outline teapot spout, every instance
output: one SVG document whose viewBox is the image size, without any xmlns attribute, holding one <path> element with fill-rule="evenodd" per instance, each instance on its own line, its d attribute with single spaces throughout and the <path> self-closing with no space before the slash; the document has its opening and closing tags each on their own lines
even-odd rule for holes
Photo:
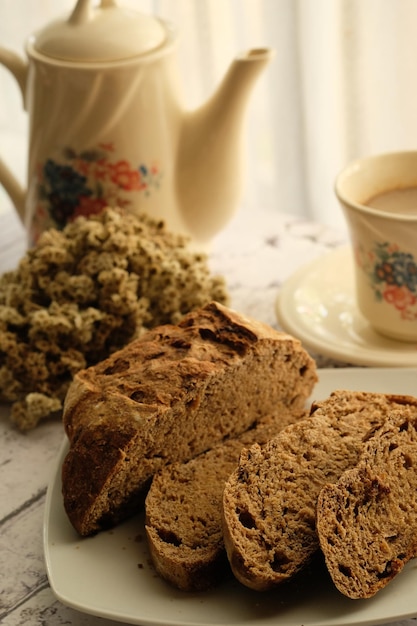
<svg viewBox="0 0 417 626">
<path fill-rule="evenodd" d="M 268 48 L 249 50 L 234 60 L 216 91 L 208 101 L 197 110 L 185 113 L 181 133 L 178 159 L 177 182 L 178 201 L 183 220 L 195 240 L 205 245 L 222 229 L 235 213 L 243 191 L 243 174 L 242 170 L 244 153 L 242 143 L 243 136 L 242 127 L 250 95 L 256 80 L 273 57 L 274 51 Z"/>
</svg>

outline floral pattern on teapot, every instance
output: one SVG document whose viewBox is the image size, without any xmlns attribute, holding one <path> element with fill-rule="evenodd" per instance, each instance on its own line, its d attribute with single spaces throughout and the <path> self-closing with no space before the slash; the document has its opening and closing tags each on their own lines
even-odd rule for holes
<svg viewBox="0 0 417 626">
<path fill-rule="evenodd" d="M 403 320 L 417 320 L 417 262 L 412 254 L 401 251 L 396 244 L 385 243 L 375 243 L 373 250 L 366 252 L 360 247 L 355 248 L 355 257 L 358 264 L 367 275 L 373 287 L 376 299 L 394 306 Z"/>
<path fill-rule="evenodd" d="M 157 164 L 133 166 L 125 159 L 111 160 L 111 153 L 115 150 L 112 143 L 103 143 L 97 148 L 78 153 L 69 146 L 63 149 L 61 158 L 55 159 L 49 158 L 37 168 L 38 186 L 37 194 L 38 200 L 33 223 L 43 224 L 42 231 L 47 221 L 60 229 L 80 215 L 86 216 L 98 213 L 107 205 L 127 207 L 131 204 L 129 192 L 139 192 L 146 196 L 150 195 L 153 190 L 160 189 L 162 174 Z"/>
</svg>

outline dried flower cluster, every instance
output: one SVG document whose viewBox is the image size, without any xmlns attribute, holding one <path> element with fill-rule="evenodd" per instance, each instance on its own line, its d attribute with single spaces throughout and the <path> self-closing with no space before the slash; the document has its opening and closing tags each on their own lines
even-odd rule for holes
<svg viewBox="0 0 417 626">
<path fill-rule="evenodd" d="M 176 323 L 186 313 L 212 300 L 227 304 L 228 296 L 223 277 L 211 276 L 205 255 L 190 252 L 187 239 L 166 230 L 163 224 L 146 217 L 139 218 L 116 209 L 108 209 L 88 219 L 80 217 L 60 231 L 52 229 L 43 233 L 38 242 L 22 259 L 17 269 L 0 277 L 0 400 L 12 402 L 11 419 L 22 430 L 32 428 L 42 419 L 60 410 L 72 377 L 77 371 L 101 360 L 150 328 L 163 323 Z"/>
</svg>

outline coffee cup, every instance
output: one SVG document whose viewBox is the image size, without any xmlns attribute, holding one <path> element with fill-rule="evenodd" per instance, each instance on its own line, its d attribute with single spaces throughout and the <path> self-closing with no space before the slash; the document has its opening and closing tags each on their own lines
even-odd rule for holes
<svg viewBox="0 0 417 626">
<path fill-rule="evenodd" d="M 335 192 L 343 211 L 348 226 L 354 261 L 357 304 L 360 312 L 377 332 L 392 339 L 412 342 L 417 340 L 417 150 L 379 154 L 363 158 L 350 163 L 336 178 Z"/>
</svg>

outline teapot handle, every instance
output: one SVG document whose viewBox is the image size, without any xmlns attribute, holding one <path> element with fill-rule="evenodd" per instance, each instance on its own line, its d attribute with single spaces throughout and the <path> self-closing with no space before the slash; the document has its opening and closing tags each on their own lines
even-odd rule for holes
<svg viewBox="0 0 417 626">
<path fill-rule="evenodd" d="M 24 208 L 26 192 L 13 174 L 0 157 L 0 183 L 5 189 L 12 201 L 22 221 L 24 220 Z M 23 103 L 25 107 L 25 99 L 28 65 L 19 55 L 0 46 L 0 63 L 9 70 L 16 80 L 22 93 Z"/>
</svg>

